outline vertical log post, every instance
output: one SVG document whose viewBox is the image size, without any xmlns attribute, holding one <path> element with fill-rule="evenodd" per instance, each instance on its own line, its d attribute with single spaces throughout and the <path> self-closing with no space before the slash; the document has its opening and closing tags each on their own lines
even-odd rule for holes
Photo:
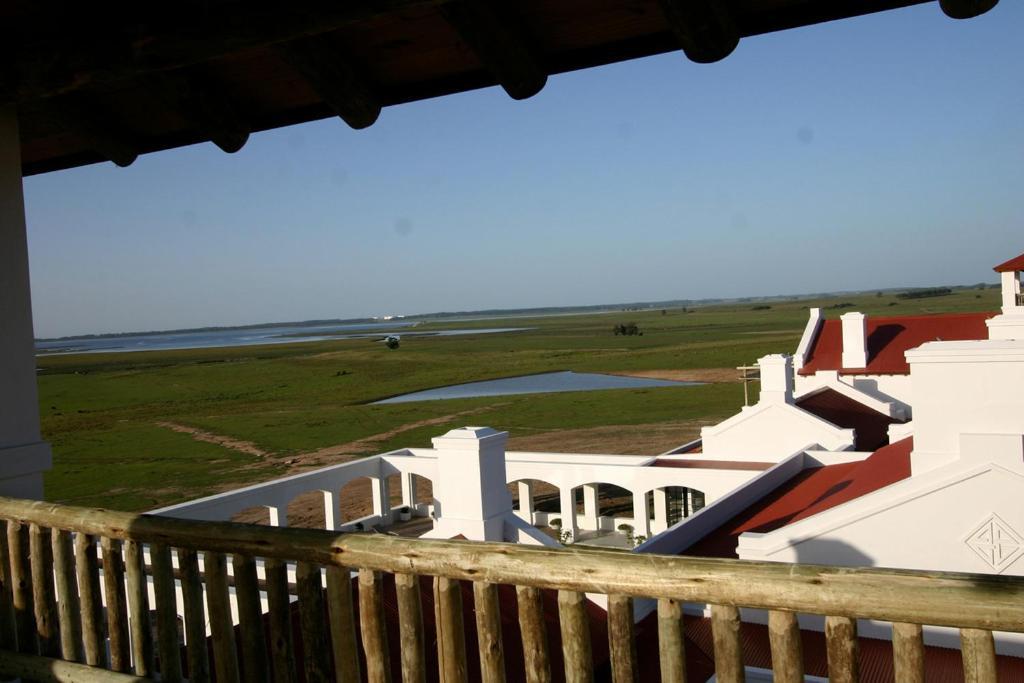
<svg viewBox="0 0 1024 683">
<path fill-rule="evenodd" d="M 77 533 L 74 540 L 76 571 L 78 581 L 85 662 L 89 666 L 106 667 L 106 653 L 99 571 L 95 538 L 84 533 Z"/>
<path fill-rule="evenodd" d="M 965 683 L 997 683 L 994 641 L 991 631 L 964 627 L 961 631 L 961 645 Z"/>
<path fill-rule="evenodd" d="M 369 683 L 387 683 L 391 680 L 385 617 L 383 611 L 382 574 L 366 569 L 360 569 L 358 578 L 359 592 L 359 606 L 362 641 L 366 661 L 367 679 Z"/>
<path fill-rule="evenodd" d="M 241 642 L 242 666 L 244 678 L 248 683 L 269 683 L 269 671 L 268 667 L 258 580 L 255 561 L 252 557 L 235 554 L 232 558 Z"/>
<path fill-rule="evenodd" d="M 53 529 L 52 534 L 52 550 L 54 561 L 58 607 L 62 659 L 71 662 L 79 662 L 83 661 L 80 610 L 71 535 L 68 531 Z"/>
<path fill-rule="evenodd" d="M 662 683 L 686 683 L 685 652 L 685 639 L 683 617 L 683 605 L 679 601 L 668 599 L 659 599 L 657 609 L 660 664 Z"/>
<path fill-rule="evenodd" d="M 798 621 L 796 613 L 773 610 L 769 612 L 768 628 L 772 657 L 772 665 L 774 680 L 779 683 L 803 683 L 804 679 L 803 666 L 802 643 Z"/>
<path fill-rule="evenodd" d="M 30 524 L 30 546 L 32 589 L 37 633 L 41 654 L 48 657 L 59 657 L 61 652 L 59 635 L 58 616 L 54 584 L 54 572 L 51 534 L 50 529 Z"/>
<path fill-rule="evenodd" d="M 745 679 L 745 675 L 741 648 L 740 635 L 741 624 L 739 608 L 733 606 L 723 605 L 712 605 L 711 609 L 716 680 L 721 683 L 742 683 Z"/>
<path fill-rule="evenodd" d="M 637 680 L 636 651 L 634 633 L 634 622 L 633 599 L 617 595 L 608 595 L 608 635 L 613 683 L 633 683 Z"/>
<path fill-rule="evenodd" d="M 831 683 L 857 683 L 859 679 L 859 659 L 856 620 L 846 617 L 827 616 L 825 626 L 829 679 Z"/>
<path fill-rule="evenodd" d="M 924 683 L 924 657 L 923 630 L 921 624 L 893 623 L 893 641 L 894 671 L 896 680 L 900 683 Z"/>
<path fill-rule="evenodd" d="M 194 550 L 178 549 L 178 557 L 183 601 L 188 673 L 189 683 L 206 683 L 210 678 L 210 670 L 208 658 L 206 632 L 206 620 L 202 582 L 199 568 L 198 555 Z"/>
<path fill-rule="evenodd" d="M 18 651 L 27 654 L 38 654 L 39 648 L 36 630 L 32 588 L 31 583 L 29 529 L 27 525 L 11 521 L 8 525 L 8 538 L 11 566 L 12 600 L 17 632 Z"/>
<path fill-rule="evenodd" d="M 505 683 L 505 670 L 499 602 L 497 585 L 485 582 L 474 582 L 473 587 L 481 673 L 483 683 Z"/>
<path fill-rule="evenodd" d="M 298 597 L 303 648 L 303 658 L 305 678 L 308 683 L 327 683 L 330 679 L 330 645 L 326 631 L 322 576 L 320 565 L 299 561 L 296 567 L 296 590 Z"/>
<path fill-rule="evenodd" d="M 465 638 L 463 618 L 461 585 L 459 581 L 442 577 L 435 577 L 434 582 L 435 616 L 437 632 L 437 642 L 440 679 L 442 683 L 465 683 L 468 675 L 467 671 Z"/>
<path fill-rule="evenodd" d="M 123 557 L 121 541 L 103 536 L 101 543 L 103 554 L 103 568 L 104 594 L 106 598 L 107 618 L 110 653 L 110 669 L 119 672 L 127 672 L 131 666 L 130 644 Z"/>
<path fill-rule="evenodd" d="M 154 588 L 157 629 L 157 642 L 160 664 L 161 681 L 177 683 L 182 680 L 175 584 L 172 561 L 171 548 L 163 544 L 150 544 L 150 550 Z"/>
<path fill-rule="evenodd" d="M 135 675 L 142 677 L 153 677 L 156 672 L 155 666 L 153 636 L 149 610 L 148 585 L 144 571 L 144 561 L 142 544 L 134 541 L 127 541 L 124 545 L 129 615 L 129 625 L 131 634 L 132 652 Z"/>
<path fill-rule="evenodd" d="M 360 680 L 360 665 L 358 655 L 358 645 L 355 622 L 351 571 L 347 568 L 332 565 L 327 567 L 327 591 L 332 649 L 337 677 L 344 681 Z"/>
<path fill-rule="evenodd" d="M 551 673 L 541 591 L 537 587 L 517 586 L 517 608 L 523 648 L 525 676 L 527 683 L 548 683 L 552 680 Z"/>
<path fill-rule="evenodd" d="M 8 522 L 0 519 L 0 649 L 15 651 L 17 647 L 17 629 L 15 621 L 13 604 L 11 570 L 11 558 L 7 535 L 7 528 Z"/>
<path fill-rule="evenodd" d="M 585 608 L 586 598 L 583 593 L 561 590 L 558 594 L 559 615 L 566 683 L 589 683 L 593 681 L 593 666 L 589 622 Z"/>
<path fill-rule="evenodd" d="M 399 572 L 395 577 L 399 619 L 400 648 L 402 665 L 402 683 L 426 683 L 425 645 L 422 633 L 423 625 L 419 576 Z"/>
<path fill-rule="evenodd" d="M 296 663 L 292 636 L 290 598 L 288 593 L 287 566 L 283 560 L 268 558 L 265 563 L 265 571 L 267 591 L 271 645 L 271 663 L 275 683 L 295 683 L 297 679 Z M 355 678 L 346 680 L 359 680 L 357 675 Z"/>
<path fill-rule="evenodd" d="M 204 556 L 204 569 L 210 627 L 213 649 L 213 669 L 218 683 L 238 683 L 240 679 L 236 651 L 228 585 L 226 559 L 223 553 L 205 551 Z"/>
</svg>

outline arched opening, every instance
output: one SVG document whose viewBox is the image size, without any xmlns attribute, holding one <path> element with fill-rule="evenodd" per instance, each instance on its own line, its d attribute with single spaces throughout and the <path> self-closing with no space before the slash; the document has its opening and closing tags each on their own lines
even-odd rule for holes
<svg viewBox="0 0 1024 683">
<path fill-rule="evenodd" d="M 323 490 L 310 490 L 298 495 L 291 500 L 286 509 L 288 526 L 301 528 L 326 529 L 326 516 Z"/>
<path fill-rule="evenodd" d="M 664 512 L 665 528 L 670 527 L 691 516 L 704 507 L 706 503 L 705 494 L 701 491 L 688 487 L 671 486 L 663 488 L 665 500 L 665 508 Z M 659 510 L 655 507 L 652 515 L 657 521 L 660 517 Z M 657 496 L 655 496 L 655 505 L 657 506 Z"/>
<path fill-rule="evenodd" d="M 559 491 L 558 487 L 546 481 L 535 479 L 523 479 L 508 483 L 508 489 L 512 498 L 514 510 L 522 519 L 538 526 L 546 526 L 551 519 L 560 518 L 561 509 Z"/>
<path fill-rule="evenodd" d="M 615 484 L 600 482 L 592 482 L 575 488 L 573 494 L 576 503 L 577 525 L 581 530 L 594 532 L 615 531 L 623 522 L 623 518 L 631 518 L 633 514 L 633 495 L 631 491 Z"/>
<path fill-rule="evenodd" d="M 348 524 L 373 514 L 372 487 L 372 480 L 368 477 L 360 477 L 345 484 L 338 492 L 338 500 L 339 512 L 338 521 L 340 525 Z"/>
</svg>

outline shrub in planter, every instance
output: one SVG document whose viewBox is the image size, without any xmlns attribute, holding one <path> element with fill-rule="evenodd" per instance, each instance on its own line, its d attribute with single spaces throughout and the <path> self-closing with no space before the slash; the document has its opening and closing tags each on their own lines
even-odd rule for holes
<svg viewBox="0 0 1024 683">
<path fill-rule="evenodd" d="M 626 533 L 633 531 L 633 527 L 628 524 L 625 523 L 618 525 L 617 529 L 621 532 Z"/>
<path fill-rule="evenodd" d="M 562 525 L 562 522 L 560 518 L 556 518 L 549 520 L 549 526 L 554 529 L 561 529 Z"/>
<path fill-rule="evenodd" d="M 408 506 L 402 506 L 399 510 L 399 517 L 400 521 L 409 521 L 411 518 L 411 508 Z"/>
<path fill-rule="evenodd" d="M 359 522 L 355 523 L 354 527 L 356 531 L 364 531 L 365 528 L 363 523 L 362 522 Z"/>
</svg>

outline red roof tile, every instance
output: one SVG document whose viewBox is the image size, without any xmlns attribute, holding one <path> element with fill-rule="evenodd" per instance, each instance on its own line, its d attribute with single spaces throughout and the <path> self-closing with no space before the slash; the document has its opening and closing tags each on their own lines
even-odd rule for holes
<svg viewBox="0 0 1024 683">
<path fill-rule="evenodd" d="M 994 272 L 1015 272 L 1024 271 L 1024 254 L 1020 255 L 994 267 Z"/>
<path fill-rule="evenodd" d="M 820 370 L 838 370 L 842 374 L 908 374 L 910 370 L 904 353 L 929 341 L 944 340 L 948 341 L 959 340 L 988 339 L 988 331 L 984 321 L 997 314 L 989 312 L 918 316 L 882 317 L 867 316 L 866 325 L 868 353 L 867 369 L 843 370 L 841 361 L 842 351 L 842 328 L 840 320 L 825 320 L 809 350 L 807 360 L 798 374 L 811 375 Z"/>
<path fill-rule="evenodd" d="M 766 533 L 780 528 L 899 481 L 910 476 L 910 453 L 913 447 L 913 438 L 907 438 L 878 450 L 863 461 L 833 465 L 803 471 L 766 496 L 752 503 L 748 507 L 680 554 L 695 556 L 737 558 L 736 550 L 739 534 L 746 532 Z"/>
<path fill-rule="evenodd" d="M 888 429 L 890 425 L 901 422 L 862 403 L 846 396 L 832 389 L 827 388 L 795 401 L 797 406 L 841 428 L 851 428 L 855 430 L 855 449 L 859 451 L 875 451 L 888 443 Z"/>
</svg>

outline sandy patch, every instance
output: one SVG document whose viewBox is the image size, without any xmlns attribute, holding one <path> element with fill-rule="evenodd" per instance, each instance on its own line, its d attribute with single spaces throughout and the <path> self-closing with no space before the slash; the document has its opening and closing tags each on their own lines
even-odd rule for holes
<svg viewBox="0 0 1024 683">
<path fill-rule="evenodd" d="M 606 373 L 615 375 L 677 381 L 692 381 L 713 383 L 740 382 L 739 371 L 734 368 L 699 368 L 697 369 L 677 369 L 622 371 Z"/>
</svg>

